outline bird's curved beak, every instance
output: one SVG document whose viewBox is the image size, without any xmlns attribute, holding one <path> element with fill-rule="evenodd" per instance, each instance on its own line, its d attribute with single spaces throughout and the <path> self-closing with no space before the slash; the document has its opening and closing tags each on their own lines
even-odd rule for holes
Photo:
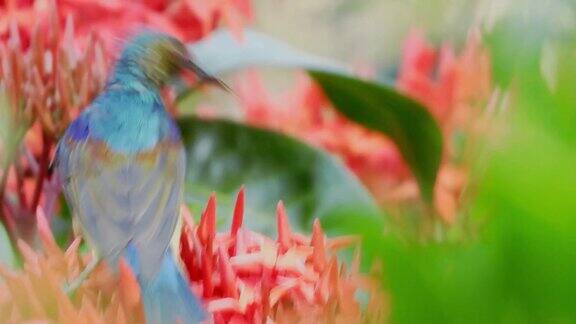
<svg viewBox="0 0 576 324">
<path fill-rule="evenodd" d="M 199 66 L 190 59 L 186 59 L 184 65 L 185 68 L 193 72 L 198 77 L 200 82 L 204 82 L 213 84 L 219 87 L 224 90 L 232 93 L 233 92 L 230 87 L 221 80 L 209 74 L 205 71 Z"/>
</svg>

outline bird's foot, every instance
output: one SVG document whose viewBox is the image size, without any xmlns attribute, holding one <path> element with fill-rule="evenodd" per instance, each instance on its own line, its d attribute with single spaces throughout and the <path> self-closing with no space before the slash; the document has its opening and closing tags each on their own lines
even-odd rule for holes
<svg viewBox="0 0 576 324">
<path fill-rule="evenodd" d="M 94 256 L 86 267 L 77 277 L 63 285 L 63 289 L 66 294 L 71 295 L 76 291 L 89 276 L 97 266 L 100 262 L 100 258 Z"/>
</svg>

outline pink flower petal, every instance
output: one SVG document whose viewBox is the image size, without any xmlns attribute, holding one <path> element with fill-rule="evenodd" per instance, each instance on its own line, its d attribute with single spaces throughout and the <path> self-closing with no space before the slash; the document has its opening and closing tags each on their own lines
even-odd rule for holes
<svg viewBox="0 0 576 324">
<path fill-rule="evenodd" d="M 288 249 L 292 246 L 292 232 L 287 218 L 285 209 L 284 204 L 280 201 L 277 206 L 277 216 L 278 238 L 278 242 L 282 251 L 286 251 Z"/>
<path fill-rule="evenodd" d="M 322 272 L 326 264 L 325 236 L 321 228 L 319 220 L 315 218 L 313 228 L 311 244 L 314 249 L 312 257 L 314 268 L 317 272 Z"/>
<path fill-rule="evenodd" d="M 244 194 L 244 187 L 242 186 L 237 196 L 234 211 L 231 228 L 230 232 L 231 236 L 235 237 L 236 236 L 238 231 L 242 225 L 243 220 L 244 208 L 244 199 L 245 201 Z"/>
<path fill-rule="evenodd" d="M 228 256 L 221 246 L 218 249 L 219 264 L 221 279 L 221 285 L 225 295 L 229 297 L 237 299 L 239 297 L 238 292 L 236 285 L 237 280 L 236 275 L 230 263 Z"/>
<path fill-rule="evenodd" d="M 207 305 L 207 310 L 212 313 L 221 312 L 239 312 L 240 308 L 237 300 L 233 298 L 219 298 L 221 299 L 216 299 L 208 302 Z"/>
</svg>

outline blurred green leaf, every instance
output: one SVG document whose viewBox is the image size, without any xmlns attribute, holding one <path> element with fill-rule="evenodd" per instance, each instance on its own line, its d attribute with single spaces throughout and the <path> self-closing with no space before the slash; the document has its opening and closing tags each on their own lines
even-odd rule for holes
<svg viewBox="0 0 576 324">
<path fill-rule="evenodd" d="M 404 158 L 410 166 L 419 184 L 423 196 L 426 200 L 431 201 L 434 185 L 440 162 L 442 150 L 442 137 L 439 127 L 427 109 L 418 103 L 398 93 L 395 89 L 371 82 L 365 81 L 355 78 L 327 72 L 315 71 L 310 73 L 323 88 L 327 96 L 333 103 L 336 109 L 348 118 L 370 129 L 384 133 L 392 139 L 398 147 Z"/>
<path fill-rule="evenodd" d="M 576 63 L 576 36 L 573 19 L 576 12 L 570 2 L 554 0 L 545 2 L 532 0 L 517 1 L 515 6 L 509 6 L 508 12 L 496 22 L 494 28 L 484 37 L 491 52 L 493 70 L 496 83 L 522 94 L 517 97 L 519 109 L 518 113 L 528 116 L 555 133 L 560 139 L 574 143 L 576 139 L 576 111 L 568 102 L 573 101 L 576 91 Z"/>
<path fill-rule="evenodd" d="M 189 50 L 198 64 L 209 73 L 215 75 L 220 75 L 237 70 L 253 67 L 263 67 L 268 66 L 288 68 L 309 69 L 322 70 L 343 73 L 350 73 L 349 69 L 342 64 L 330 59 L 306 53 L 292 47 L 288 44 L 273 38 L 263 33 L 248 29 L 244 30 L 243 39 L 238 41 L 227 29 L 221 29 L 212 33 L 209 37 L 188 46 Z"/>
<path fill-rule="evenodd" d="M 10 267 L 14 266 L 16 260 L 14 252 L 7 232 L 2 224 L 0 224 L 0 263 L 1 263 Z"/>
<path fill-rule="evenodd" d="M 372 223 L 376 228 L 382 229 L 382 216 L 370 195 L 344 165 L 326 153 L 308 146 L 295 139 L 270 131 L 221 120 L 206 121 L 193 118 L 183 118 L 179 122 L 187 152 L 186 200 L 197 213 L 203 207 L 212 190 L 217 192 L 219 219 L 228 221 L 231 217 L 236 193 L 242 184 L 246 186 L 246 202 L 245 223 L 252 229 L 270 233 L 276 230 L 275 208 L 279 199 L 285 202 L 292 225 L 299 230 L 310 230 L 314 217 L 320 218 L 328 233 L 342 233 L 348 231 L 337 221 L 342 214 L 353 215 L 358 222 Z"/>
<path fill-rule="evenodd" d="M 485 225 L 475 238 L 469 238 L 468 241 L 415 243 L 406 242 L 404 238 L 391 235 L 384 237 L 371 236 L 365 242 L 369 251 L 377 251 L 382 258 L 384 271 L 384 284 L 390 294 L 392 309 L 392 322 L 399 323 L 573 323 L 576 319 L 576 299 L 572 297 L 576 287 L 576 269 L 573 264 L 576 259 L 576 218 L 574 214 L 576 207 L 576 171 L 576 150 L 545 133 L 543 128 L 524 121 L 514 120 L 514 133 L 494 152 L 488 169 L 479 187 L 480 192 L 468 216 Z M 370 229 L 346 220 L 341 221 L 351 223 L 350 230 L 364 233 Z"/>
</svg>

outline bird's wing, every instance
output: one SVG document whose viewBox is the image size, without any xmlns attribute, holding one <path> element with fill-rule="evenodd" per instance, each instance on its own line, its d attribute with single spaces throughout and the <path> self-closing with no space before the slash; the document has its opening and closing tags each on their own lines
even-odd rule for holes
<svg viewBox="0 0 576 324">
<path fill-rule="evenodd" d="M 88 139 L 80 141 L 65 137 L 58 147 L 57 160 L 57 168 L 63 182 L 65 194 L 91 243 L 103 257 L 115 262 L 129 242 L 133 243 L 139 250 L 142 271 L 144 275 L 152 275 L 161 263 L 162 258 L 169 245 L 179 218 L 179 207 L 182 197 L 185 162 L 185 154 L 181 144 L 169 141 L 161 142 L 152 150 L 143 153 L 131 155 L 122 155 L 110 151 L 104 143 Z"/>
</svg>

